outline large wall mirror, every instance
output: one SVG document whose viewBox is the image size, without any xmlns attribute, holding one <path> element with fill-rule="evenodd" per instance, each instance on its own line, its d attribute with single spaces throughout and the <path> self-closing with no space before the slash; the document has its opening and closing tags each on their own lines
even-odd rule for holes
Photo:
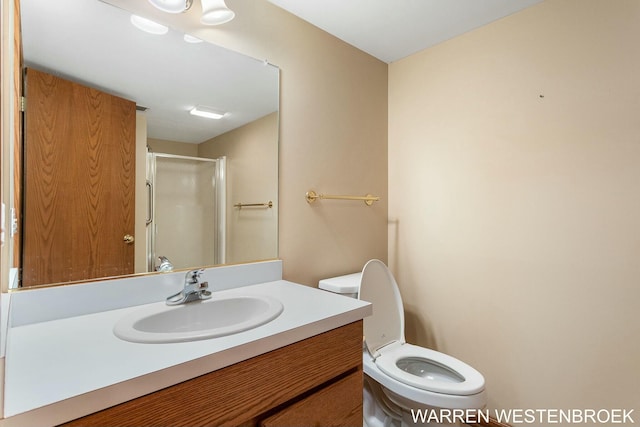
<svg viewBox="0 0 640 427">
<path fill-rule="evenodd" d="M 10 284 L 18 288 L 83 281 L 117 276 L 277 258 L 279 69 L 271 64 L 233 52 L 169 28 L 165 34 L 150 34 L 134 26 L 129 12 L 100 0 L 20 0 L 25 103 L 21 142 L 16 159 L 12 203 L 18 230 L 8 255 L 13 271 L 22 271 Z M 213 119 L 190 113 L 195 108 L 223 116 Z"/>
</svg>

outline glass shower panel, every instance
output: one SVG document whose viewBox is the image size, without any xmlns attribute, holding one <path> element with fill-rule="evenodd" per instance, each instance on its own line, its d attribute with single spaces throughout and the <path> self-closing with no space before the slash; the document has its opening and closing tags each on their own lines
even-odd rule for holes
<svg viewBox="0 0 640 427">
<path fill-rule="evenodd" d="M 218 182 L 218 161 L 213 159 L 203 159 L 178 156 L 154 154 L 155 163 L 153 177 L 153 220 L 151 225 L 152 239 L 151 251 L 154 264 L 160 255 L 169 259 L 175 269 L 197 267 L 223 263 L 224 252 L 219 250 L 219 243 L 224 227 L 221 223 L 218 192 L 222 191 L 221 187 L 223 183 Z"/>
</svg>

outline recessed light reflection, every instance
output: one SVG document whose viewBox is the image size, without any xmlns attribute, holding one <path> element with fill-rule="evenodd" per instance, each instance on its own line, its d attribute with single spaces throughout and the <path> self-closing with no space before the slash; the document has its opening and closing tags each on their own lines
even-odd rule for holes
<svg viewBox="0 0 640 427">
<path fill-rule="evenodd" d="M 185 34 L 184 37 L 183 36 L 185 42 L 190 43 L 199 43 L 203 42 L 203 40 L 188 34 Z"/>
<path fill-rule="evenodd" d="M 164 26 L 146 18 L 141 17 L 137 15 L 131 15 L 130 22 L 137 28 L 145 32 L 156 35 L 165 35 L 168 31 L 168 27 Z"/>
<path fill-rule="evenodd" d="M 201 106 L 197 106 L 190 110 L 190 114 L 211 119 L 215 119 L 217 120 L 222 118 L 228 113 L 218 111 L 213 109 L 209 107 Z"/>
</svg>

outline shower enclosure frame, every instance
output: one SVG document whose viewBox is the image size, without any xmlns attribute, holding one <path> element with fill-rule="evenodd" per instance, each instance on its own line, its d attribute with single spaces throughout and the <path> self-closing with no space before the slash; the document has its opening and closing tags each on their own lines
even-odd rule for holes
<svg viewBox="0 0 640 427">
<path fill-rule="evenodd" d="M 155 262 L 158 256 L 166 254 L 156 254 L 156 234 L 155 225 L 157 196 L 156 191 L 157 170 L 155 158 L 160 158 L 213 163 L 215 164 L 214 207 L 215 236 L 211 236 L 215 239 L 215 259 L 211 265 L 225 264 L 226 251 L 226 157 L 212 158 L 197 157 L 163 153 L 148 152 L 146 156 L 147 170 L 146 178 L 147 200 L 146 239 L 147 271 L 151 272 L 155 271 Z M 196 265 L 187 267 L 201 267 Z"/>
</svg>

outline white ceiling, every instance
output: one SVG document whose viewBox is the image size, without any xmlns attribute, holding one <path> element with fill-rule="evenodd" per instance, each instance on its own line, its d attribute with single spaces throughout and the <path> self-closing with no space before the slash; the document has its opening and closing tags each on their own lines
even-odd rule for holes
<svg viewBox="0 0 640 427">
<path fill-rule="evenodd" d="M 356 47 L 385 62 L 390 63 L 469 31 L 529 7 L 544 0 L 268 0 L 272 3 L 280 7 Z"/>
</svg>

